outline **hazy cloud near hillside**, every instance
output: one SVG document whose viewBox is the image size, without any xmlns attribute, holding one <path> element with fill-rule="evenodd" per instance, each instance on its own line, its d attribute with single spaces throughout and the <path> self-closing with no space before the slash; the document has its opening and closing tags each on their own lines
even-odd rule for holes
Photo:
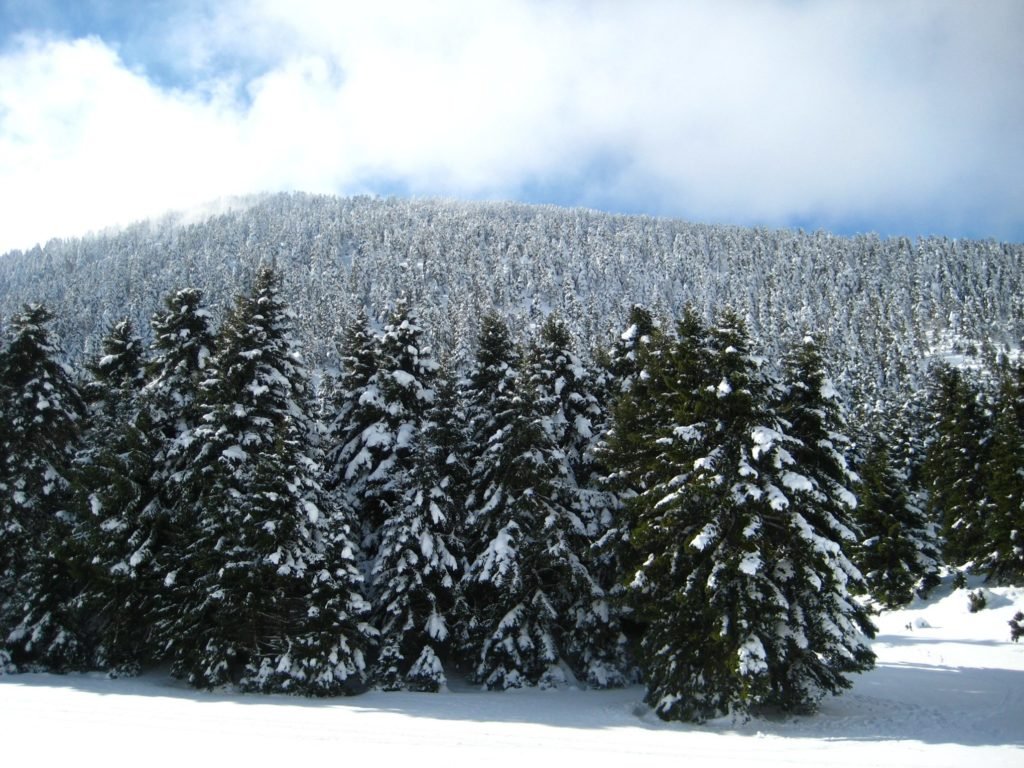
<svg viewBox="0 0 1024 768">
<path fill-rule="evenodd" d="M 349 193 L 362 191 L 540 200 L 733 223 L 792 224 L 1024 239 L 1024 52 L 1019 44 L 1024 5 L 1013 2 L 732 2 L 390 3 L 361 8 L 346 3 L 236 2 L 172 4 L 132 28 L 145 44 L 98 25 L 91 38 L 63 35 L 28 26 L 0 47 L 0 206 L 5 211 L 0 250 L 132 219 L 230 194 L 285 189 Z"/>
</svg>

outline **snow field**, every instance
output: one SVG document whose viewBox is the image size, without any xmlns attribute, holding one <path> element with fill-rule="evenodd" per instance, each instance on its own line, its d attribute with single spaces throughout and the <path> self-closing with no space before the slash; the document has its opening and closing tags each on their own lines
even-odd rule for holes
<svg viewBox="0 0 1024 768">
<path fill-rule="evenodd" d="M 738 722 L 725 718 L 700 726 L 661 722 L 642 702 L 643 688 L 589 692 L 572 688 L 485 693 L 456 683 L 440 694 L 371 692 L 355 698 L 319 700 L 236 694 L 230 691 L 197 692 L 157 671 L 134 679 L 109 679 L 101 675 L 24 674 L 0 677 L 0 711 L 6 764 L 116 766 L 142 763 L 148 766 L 305 764 L 350 765 L 367 758 L 378 765 L 552 765 L 827 766 L 975 766 L 991 768 L 1024 766 L 1024 645 L 1010 643 L 1007 621 L 1024 606 L 1023 588 L 984 588 L 972 583 L 968 589 L 939 588 L 933 598 L 877 616 L 877 669 L 855 678 L 851 691 L 825 701 L 815 716 L 767 718 Z M 982 588 L 989 606 L 974 615 L 968 611 L 968 591 Z"/>
</svg>

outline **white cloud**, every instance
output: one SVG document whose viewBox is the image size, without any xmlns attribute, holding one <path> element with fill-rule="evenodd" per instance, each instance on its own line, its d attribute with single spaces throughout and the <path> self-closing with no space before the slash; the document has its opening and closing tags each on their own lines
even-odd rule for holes
<svg viewBox="0 0 1024 768">
<path fill-rule="evenodd" d="M 239 116 L 215 103 L 204 103 L 187 94 L 161 92 L 143 77 L 127 70 L 110 49 L 95 38 L 69 42 L 26 40 L 18 50 L 0 59 L 0 203 L 4 216 L 0 246 L 23 247 L 51 236 L 63 236 L 158 213 L 172 206 L 187 206 L 216 196 L 244 191 L 251 178 L 238 153 L 229 150 L 238 143 Z"/>
<path fill-rule="evenodd" d="M 364 191 L 386 181 L 421 194 L 515 197 L 526 187 L 580 183 L 577 201 L 724 221 L 858 220 L 882 226 L 958 227 L 1021 239 L 1024 204 L 1024 149 L 1019 137 L 1024 118 L 1024 55 L 1016 39 L 1024 12 L 1015 2 L 771 3 L 460 2 L 357 4 L 235 1 L 194 7 L 168 27 L 162 63 L 172 62 L 191 90 L 164 90 L 117 58 L 111 41 L 26 41 L 0 57 L 0 209 L 17 212 L 0 231 L 0 248 L 123 221 L 233 193 L 262 190 Z"/>
</svg>

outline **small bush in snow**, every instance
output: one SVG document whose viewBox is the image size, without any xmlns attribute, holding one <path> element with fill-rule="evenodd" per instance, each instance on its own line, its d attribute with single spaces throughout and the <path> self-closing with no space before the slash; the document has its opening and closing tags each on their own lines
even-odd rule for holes
<svg viewBox="0 0 1024 768">
<path fill-rule="evenodd" d="M 972 613 L 976 613 L 983 609 L 987 606 L 987 600 L 985 595 L 981 590 L 977 590 L 968 594 L 968 610 Z"/>
<path fill-rule="evenodd" d="M 1018 611 L 1008 623 L 1011 629 L 1011 640 L 1016 643 L 1024 634 L 1024 612 Z"/>
</svg>

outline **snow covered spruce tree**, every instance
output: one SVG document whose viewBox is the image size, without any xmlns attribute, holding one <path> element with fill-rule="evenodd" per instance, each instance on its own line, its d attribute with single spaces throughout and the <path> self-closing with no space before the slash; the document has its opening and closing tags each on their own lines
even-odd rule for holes
<svg viewBox="0 0 1024 768">
<path fill-rule="evenodd" d="M 177 568 L 181 553 L 179 547 L 189 539 L 194 525 L 193 511 L 180 504 L 180 479 L 190 468 L 195 431 L 200 423 L 201 385 L 209 377 L 216 344 L 211 312 L 204 305 L 202 292 L 194 288 L 182 288 L 165 297 L 163 310 L 151 317 L 152 345 L 150 359 L 146 367 L 147 381 L 140 398 L 136 422 L 137 430 L 150 443 L 149 498 L 124 509 L 125 527 L 123 538 L 126 547 L 120 559 L 109 564 L 125 576 L 145 618 L 147 655 L 156 659 L 164 657 L 165 648 L 154 629 L 160 626 L 165 614 L 173 614 L 175 607 L 167 587 L 168 577 Z M 119 563 L 127 563 L 127 571 Z"/>
<path fill-rule="evenodd" d="M 596 375 L 574 349 L 568 329 L 555 315 L 550 315 L 544 323 L 530 353 L 527 370 L 528 379 L 547 440 L 554 450 L 553 459 L 559 462 L 558 475 L 565 501 L 575 512 L 591 536 L 598 535 L 611 524 L 612 500 L 607 491 L 599 487 L 595 464 L 598 435 L 604 425 L 605 414 L 594 391 Z"/>
<path fill-rule="evenodd" d="M 656 442 L 661 451 L 651 464 L 649 486 L 630 502 L 637 520 L 632 539 L 639 565 L 629 587 L 638 618 L 647 625 L 641 644 L 641 661 L 648 688 L 647 700 L 664 719 L 700 720 L 729 713 L 744 714 L 768 706 L 796 712 L 812 708 L 822 695 L 849 687 L 845 674 L 870 668 L 874 660 L 865 636 L 873 631 L 865 611 L 852 602 L 848 590 L 857 573 L 843 553 L 844 525 L 830 515 L 835 489 L 821 486 L 813 449 L 787 433 L 773 405 L 774 382 L 753 354 L 741 319 L 727 311 L 706 331 L 692 314 L 679 326 L 675 352 L 662 360 L 661 381 L 676 383 L 668 392 L 673 420 L 663 424 Z"/>
<path fill-rule="evenodd" d="M 216 349 L 216 343 L 210 311 L 203 305 L 203 293 L 193 287 L 175 291 L 165 299 L 165 309 L 151 317 L 153 341 L 152 359 L 147 366 L 147 383 L 145 389 L 145 408 L 161 441 L 160 461 L 164 466 L 165 480 L 184 467 L 180 460 L 199 418 L 198 404 L 200 385 L 207 377 L 211 361 Z"/>
<path fill-rule="evenodd" d="M 650 482 L 657 482 L 657 478 L 651 476 L 661 449 L 657 444 L 662 426 L 669 420 L 671 407 L 670 391 L 678 385 L 664 379 L 661 373 L 671 371 L 666 358 L 670 352 L 665 334 L 646 309 L 635 305 L 630 312 L 626 329 L 616 341 L 609 355 L 609 371 L 611 376 L 610 417 L 609 427 L 601 438 L 600 455 L 606 470 L 603 485 L 614 492 L 620 504 L 615 525 L 605 535 L 602 547 L 611 551 L 614 558 L 628 562 L 631 556 L 629 545 L 630 531 L 636 526 L 631 517 L 632 505 L 622 504 L 648 488 Z M 681 322 L 697 317 L 688 311 Z M 684 332 L 679 338 L 690 338 Z"/>
<path fill-rule="evenodd" d="M 375 426 L 383 415 L 376 383 L 378 340 L 364 314 L 357 314 L 346 328 L 341 349 L 341 368 L 335 388 L 334 403 L 334 417 L 327 434 L 328 485 L 338 504 L 346 508 L 354 523 L 360 549 L 360 557 L 364 559 L 364 571 L 368 574 L 373 565 L 366 558 L 377 546 L 373 539 L 382 522 L 379 515 L 370 511 L 365 500 L 366 481 L 380 461 L 378 446 L 370 440 L 376 433 Z"/>
<path fill-rule="evenodd" d="M 385 689 L 437 690 L 447 683 L 442 662 L 450 643 L 458 570 L 455 542 L 456 504 L 442 484 L 445 458 L 433 441 L 438 425 L 431 419 L 448 417 L 433 410 L 438 364 L 433 357 L 414 314 L 404 300 L 399 300 L 381 335 L 377 356 L 377 370 L 371 378 L 373 390 L 378 394 L 380 419 L 362 432 L 367 451 L 374 450 L 376 463 L 366 477 L 363 499 L 380 523 L 370 538 L 376 544 L 371 575 L 371 588 L 374 622 L 380 633 L 375 679 Z"/>
<path fill-rule="evenodd" d="M 364 675 L 363 647 L 369 630 L 362 620 L 368 608 L 358 590 L 361 584 L 345 520 L 336 519 L 319 484 L 320 465 L 307 412 L 307 378 L 288 329 L 289 313 L 278 298 L 279 278 L 271 268 L 259 270 L 251 294 L 239 298 L 223 325 L 213 369 L 201 395 L 202 418 L 190 441 L 190 460 L 174 483 L 178 491 L 177 566 L 165 579 L 170 591 L 160 629 L 174 673 L 203 688 L 233 681 L 250 690 L 334 694 L 361 682 Z"/>
<path fill-rule="evenodd" d="M 696 341 L 703 331 L 702 323 L 691 308 L 687 308 L 678 322 L 674 339 L 659 326 L 643 308 L 633 307 L 627 328 L 616 342 L 610 357 L 611 372 L 618 384 L 611 387 L 618 390 L 612 401 L 611 426 L 603 440 L 602 453 L 612 471 L 606 481 L 625 500 L 647 489 L 658 478 L 653 475 L 662 449 L 657 442 L 666 423 L 670 421 L 674 394 L 697 386 L 702 374 L 701 357 L 705 352 Z M 678 380 L 684 375 L 689 377 L 687 381 Z"/>
<path fill-rule="evenodd" d="M 101 343 L 101 354 L 86 366 L 93 380 L 86 386 L 84 396 L 90 403 L 103 403 L 100 409 L 103 416 L 110 415 L 109 421 L 117 421 L 118 412 L 130 412 L 132 403 L 145 382 L 143 345 L 130 319 L 126 317 L 112 324 Z"/>
<path fill-rule="evenodd" d="M 139 563 L 138 517 L 153 500 L 154 459 L 160 447 L 157 433 L 140 414 L 140 395 L 144 382 L 143 346 L 130 321 L 124 318 L 111 327 L 102 342 L 102 354 L 87 367 L 93 379 L 84 387 L 90 410 L 89 426 L 76 461 L 76 492 L 80 507 L 75 536 L 87 552 L 81 605 L 90 618 L 88 625 L 94 665 L 120 672 L 133 672 L 152 658 L 152 648 L 148 646 L 149 609 L 158 591 L 153 587 L 141 589 L 136 569 Z"/>
<path fill-rule="evenodd" d="M 72 465 L 86 411 L 82 396 L 47 329 L 53 315 L 41 305 L 28 305 L 11 320 L 10 337 L 0 353 L 0 650 L 5 646 L 15 664 L 38 664 L 55 670 L 81 666 L 87 661 L 78 607 L 81 555 L 72 536 L 75 520 L 70 494 Z"/>
<path fill-rule="evenodd" d="M 634 305 L 630 310 L 626 328 L 615 342 L 608 356 L 609 371 L 618 385 L 613 388 L 621 392 L 629 392 L 642 376 L 645 367 L 645 355 L 648 347 L 656 337 L 661 335 L 661 329 L 647 309 L 639 305 Z M 691 315 L 693 310 L 687 310 Z"/>
<path fill-rule="evenodd" d="M 1024 580 L 1024 363 L 1018 362 L 1012 369 L 1004 372 L 998 396 L 990 455 L 988 492 L 993 502 L 981 539 L 978 568 L 996 583 L 1017 584 Z"/>
<path fill-rule="evenodd" d="M 438 483 L 446 495 L 451 498 L 455 515 L 452 522 L 457 548 L 461 551 L 461 538 L 464 525 L 464 502 L 468 492 L 470 467 L 467 428 L 467 411 L 462 388 L 464 366 L 459 363 L 457 356 L 441 360 L 435 387 L 435 396 L 429 419 L 427 441 L 430 450 L 434 451 L 439 474 Z"/>
<path fill-rule="evenodd" d="M 178 565 L 182 547 L 192 533 L 191 509 L 182 520 L 174 518 L 180 489 L 175 482 L 191 461 L 190 448 L 199 419 L 198 395 L 201 381 L 206 378 L 215 345 L 210 316 L 197 289 L 175 291 L 165 299 L 165 310 L 152 316 L 152 359 L 145 364 L 133 331 L 126 322 L 116 324 L 103 342 L 103 355 L 91 366 L 94 380 L 87 388 L 94 417 L 85 448 L 78 458 L 81 517 L 79 537 L 89 547 L 89 570 L 83 602 L 93 619 L 94 664 L 123 673 L 162 659 L 166 650 L 155 630 L 175 609 L 164 581 Z"/>
<path fill-rule="evenodd" d="M 932 372 L 930 407 L 932 422 L 928 426 L 929 438 L 923 470 L 933 517 L 941 521 L 945 560 L 951 565 L 969 567 L 984 557 L 985 528 L 992 504 L 988 491 L 992 429 L 989 409 L 979 388 L 959 369 L 940 364 Z"/>
<path fill-rule="evenodd" d="M 905 481 L 888 446 L 891 441 L 884 437 L 875 437 L 858 468 L 859 481 L 855 487 L 858 499 L 855 516 L 861 539 L 851 551 L 851 557 L 863 574 L 866 587 L 873 598 L 883 605 L 893 608 L 905 605 L 917 594 L 924 595 L 937 584 L 940 565 L 939 545 L 936 528 L 907 490 Z"/>
<path fill-rule="evenodd" d="M 595 374 L 574 351 L 567 327 L 553 314 L 544 323 L 529 355 L 527 375 L 542 434 L 541 450 L 546 452 L 545 461 L 554 470 L 549 485 L 554 508 L 561 511 L 561 520 L 551 525 L 578 576 L 571 598 L 577 601 L 564 612 L 564 653 L 574 671 L 589 684 L 600 687 L 623 685 L 630 675 L 625 636 L 620 627 L 618 608 L 607 592 L 613 585 L 614 561 L 596 544 L 614 524 L 617 498 L 602 484 L 603 468 L 597 462 L 597 444 L 606 417 L 593 390 Z"/>
<path fill-rule="evenodd" d="M 857 499 L 852 490 L 860 479 L 851 467 L 852 447 L 839 395 L 825 369 L 825 363 L 815 337 L 808 335 L 790 348 L 783 361 L 783 382 L 778 410 L 785 431 L 794 441 L 790 450 L 793 465 L 781 474 L 782 483 L 789 493 L 791 514 L 800 515 L 792 532 L 806 538 L 802 546 L 810 547 L 815 559 L 809 563 L 813 572 L 789 580 L 786 600 L 794 600 L 793 590 L 800 590 L 798 615 L 814 616 L 800 627 L 792 615 L 789 620 L 799 636 L 802 632 L 811 651 L 803 658 L 791 646 L 786 652 L 795 665 L 804 667 L 805 688 L 796 685 L 775 702 L 786 708 L 799 709 L 820 693 L 835 692 L 850 685 L 840 673 L 860 670 L 854 662 L 874 663 L 869 651 L 858 660 L 859 647 L 849 633 L 851 626 L 870 634 L 873 630 L 867 611 L 851 599 L 851 595 L 865 590 L 863 577 L 850 558 L 861 536 L 856 524 Z M 926 560 L 937 553 L 927 551 L 927 531 L 920 530 L 921 572 L 923 577 L 928 568 Z M 848 635 L 837 644 L 830 637 L 835 626 L 846 628 Z M 815 663 L 818 652 L 825 655 L 824 663 Z"/>
<path fill-rule="evenodd" d="M 522 377 L 520 356 L 505 323 L 493 315 L 482 320 L 476 361 L 466 384 L 471 462 L 470 492 L 466 501 L 465 547 L 468 566 L 461 584 L 462 604 L 467 613 L 462 622 L 461 654 L 471 667 L 471 678 L 491 689 L 557 684 L 565 679 L 564 666 L 571 665 L 566 646 L 566 623 L 576 622 L 571 609 L 580 604 L 580 594 L 592 594 L 592 580 L 579 558 L 573 514 L 554 493 L 558 466 L 541 424 L 532 395 Z"/>
</svg>

